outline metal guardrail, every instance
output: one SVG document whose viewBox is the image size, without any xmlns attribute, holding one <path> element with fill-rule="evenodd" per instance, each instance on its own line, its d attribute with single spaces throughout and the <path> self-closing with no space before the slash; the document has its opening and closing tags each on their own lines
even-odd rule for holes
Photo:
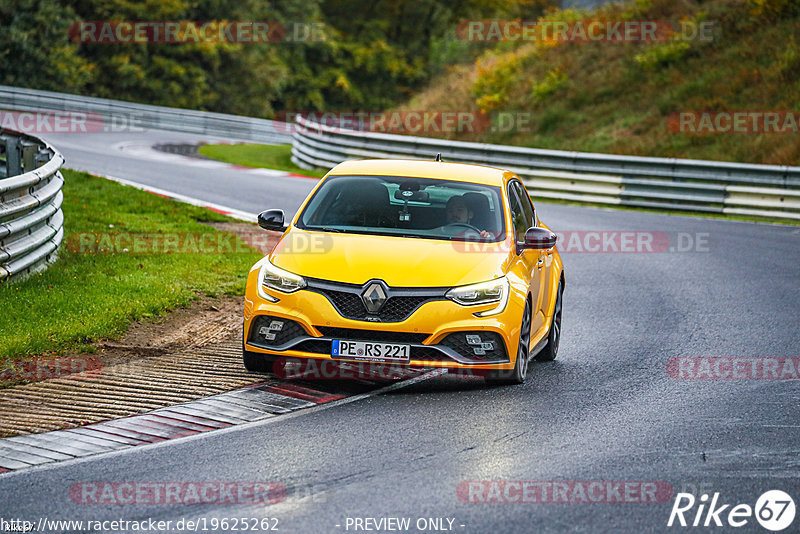
<svg viewBox="0 0 800 534">
<path fill-rule="evenodd" d="M 59 170 L 64 162 L 63 156 L 47 143 L 32 136 L 10 132 L 5 132 L 0 135 L 0 280 L 29 273 L 42 268 L 55 259 L 58 248 L 63 238 L 62 187 L 64 180 Z"/>
<path fill-rule="evenodd" d="M 537 198 L 672 210 L 800 219 L 800 167 L 761 165 L 683 159 L 653 158 L 537 149 L 348 130 L 314 123 L 298 116 L 296 125 L 262 119 L 140 104 L 52 92 L 0 86 L 0 109 L 35 111 L 85 112 L 95 114 L 112 123 L 118 117 L 135 118 L 138 127 L 214 135 L 262 143 L 292 143 L 292 161 L 304 168 L 331 167 L 347 159 L 374 158 L 430 159 L 439 151 L 446 160 L 490 165 L 513 170 L 524 180 L 531 194 Z"/>
<path fill-rule="evenodd" d="M 800 219 L 800 167 L 761 165 L 682 159 L 656 158 L 549 150 L 445 140 L 411 136 L 349 130 L 320 124 L 298 117 L 293 136 L 292 161 L 302 168 L 329 168 L 345 160 L 369 158 L 431 159 L 439 152 L 445 160 L 494 166 L 514 171 L 522 178 L 533 198 L 551 199 L 658 209 L 795 219 Z"/>
<path fill-rule="evenodd" d="M 284 144 L 292 142 L 292 137 L 285 123 L 258 118 L 140 104 L 115 100 L 81 96 L 55 92 L 26 89 L 0 85 L 0 109 L 20 111 L 52 111 L 86 113 L 91 114 L 102 119 L 112 132 L 117 128 L 132 126 L 147 129 L 158 129 L 211 135 L 267 144 Z"/>
</svg>

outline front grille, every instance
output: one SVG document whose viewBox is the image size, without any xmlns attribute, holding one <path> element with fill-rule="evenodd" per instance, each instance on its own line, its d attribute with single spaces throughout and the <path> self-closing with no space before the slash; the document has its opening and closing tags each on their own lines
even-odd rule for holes
<svg viewBox="0 0 800 534">
<path fill-rule="evenodd" d="M 423 304 L 429 301 L 443 299 L 447 288 L 391 288 L 386 286 L 387 299 L 377 313 L 369 313 L 364 305 L 361 295 L 367 285 L 348 284 L 309 279 L 307 289 L 317 292 L 325 296 L 343 317 L 354 320 L 388 322 L 400 322 L 406 319 Z"/>
<path fill-rule="evenodd" d="M 264 315 L 259 315 L 252 321 L 248 339 L 249 343 L 267 347 L 279 347 L 299 337 L 304 337 L 309 335 L 300 324 L 294 321 L 282 318 Z"/>
<path fill-rule="evenodd" d="M 396 296 L 388 298 L 377 314 L 368 313 L 359 294 L 326 289 L 319 291 L 331 301 L 343 317 L 358 320 L 364 320 L 368 317 L 376 317 L 382 322 L 399 322 L 404 320 L 420 306 L 427 301 L 432 299 L 426 296 Z"/>
<path fill-rule="evenodd" d="M 366 315 L 366 310 L 360 296 L 354 293 L 330 290 L 325 290 L 319 291 L 324 295 L 332 302 L 342 316 L 349 318 L 354 318 L 363 319 Z"/>
<path fill-rule="evenodd" d="M 498 334 L 494 332 L 484 331 L 467 331 L 450 334 L 441 341 L 439 345 L 451 348 L 461 356 L 477 363 L 485 361 L 508 361 L 508 357 L 503 338 Z"/>
<path fill-rule="evenodd" d="M 398 322 L 403 320 L 414 312 L 417 308 L 430 299 L 424 296 L 418 297 L 402 297 L 398 296 L 389 298 L 381 309 L 378 314 L 382 321 L 391 322 Z"/>
<path fill-rule="evenodd" d="M 369 341 L 391 343 L 414 344 L 421 344 L 431 334 L 418 333 L 396 332 L 365 330 L 331 327 L 325 327 L 317 326 L 316 328 L 326 337 L 336 339 Z"/>
</svg>

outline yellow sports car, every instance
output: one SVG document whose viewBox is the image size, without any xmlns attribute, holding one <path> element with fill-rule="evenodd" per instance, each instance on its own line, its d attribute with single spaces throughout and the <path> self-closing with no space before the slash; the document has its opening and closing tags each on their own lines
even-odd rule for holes
<svg viewBox="0 0 800 534">
<path fill-rule="evenodd" d="M 282 210 L 267 210 L 259 215 L 260 227 L 284 232 L 271 253 L 255 264 L 248 275 L 244 312 L 243 364 L 250 371 L 266 371 L 280 358 L 324 359 L 345 362 L 373 362 L 422 368 L 442 367 L 473 370 L 495 383 L 523 383 L 531 357 L 546 361 L 556 358 L 561 333 L 562 297 L 565 281 L 562 261 L 555 245 L 557 236 L 539 220 L 522 181 L 511 171 L 476 165 L 447 163 L 438 161 L 368 160 L 345 162 L 333 168 L 311 193 L 287 227 Z"/>
</svg>

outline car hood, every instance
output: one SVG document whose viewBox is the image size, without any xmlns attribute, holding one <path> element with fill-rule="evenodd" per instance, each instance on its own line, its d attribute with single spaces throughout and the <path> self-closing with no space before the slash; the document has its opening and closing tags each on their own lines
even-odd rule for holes
<svg viewBox="0 0 800 534">
<path fill-rule="evenodd" d="M 355 284 L 362 284 L 372 279 L 380 279 L 393 287 L 449 287 L 490 280 L 504 275 L 509 257 L 509 243 L 471 243 L 402 237 L 312 232 L 293 227 L 278 242 L 268 258 L 274 265 L 305 277 Z"/>
</svg>

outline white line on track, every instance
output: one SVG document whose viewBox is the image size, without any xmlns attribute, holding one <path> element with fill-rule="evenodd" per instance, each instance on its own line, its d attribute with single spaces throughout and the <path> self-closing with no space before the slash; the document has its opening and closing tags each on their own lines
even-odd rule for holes
<svg viewBox="0 0 800 534">
<path fill-rule="evenodd" d="M 93 174 L 93 175 L 111 180 L 137 189 L 167 197 L 189 204 L 214 210 L 237 219 L 249 222 L 257 222 L 257 214 L 248 213 L 234 208 L 214 203 L 151 186 L 139 183 L 129 180 L 109 175 Z"/>
</svg>

